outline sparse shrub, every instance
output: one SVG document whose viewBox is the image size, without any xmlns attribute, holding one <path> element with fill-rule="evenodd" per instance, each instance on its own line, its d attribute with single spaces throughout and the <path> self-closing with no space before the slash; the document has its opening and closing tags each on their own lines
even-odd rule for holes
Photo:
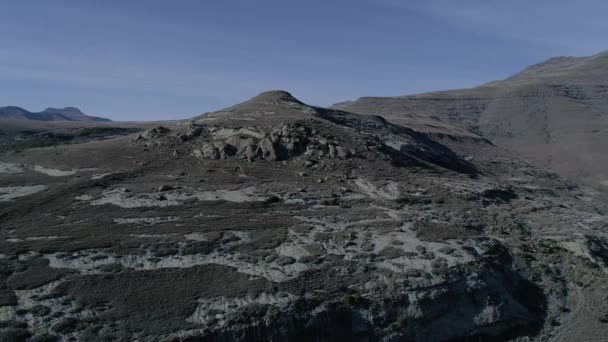
<svg viewBox="0 0 608 342">
<path fill-rule="evenodd" d="M 364 297 L 357 293 L 358 294 L 347 295 L 345 298 L 346 303 L 350 306 L 357 306 L 362 304 L 364 300 Z"/>
<path fill-rule="evenodd" d="M 51 311 L 49 307 L 42 305 L 38 305 L 34 306 L 28 310 L 32 315 L 40 317 L 45 316 L 47 316 Z"/>
<path fill-rule="evenodd" d="M 99 266 L 98 268 L 101 272 L 110 273 L 117 273 L 123 270 L 123 268 L 122 264 L 118 263 L 111 263 L 113 264 L 108 264 Z"/>
<path fill-rule="evenodd" d="M 51 335 L 47 334 L 41 334 L 43 335 L 38 335 L 33 337 L 28 341 L 33 342 L 54 342 L 58 341 L 58 337 L 56 336 Z"/>
<path fill-rule="evenodd" d="M 63 334 L 68 334 L 78 330 L 78 326 L 80 322 L 77 319 L 70 317 L 64 319 L 60 322 L 55 325 L 54 325 L 52 329 L 56 332 Z"/>
</svg>

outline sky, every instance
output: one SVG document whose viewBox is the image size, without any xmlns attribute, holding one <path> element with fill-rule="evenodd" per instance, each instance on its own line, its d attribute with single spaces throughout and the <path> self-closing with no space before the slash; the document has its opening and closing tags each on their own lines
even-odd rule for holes
<svg viewBox="0 0 608 342">
<path fill-rule="evenodd" d="M 608 1 L 602 0 L 419 0 L 129 0 L 0 0 L 0 106 L 15 105 L 37 112 L 47 107 L 77 106 L 88 114 L 119 120 L 166 120 L 187 118 L 235 104 L 270 89 L 285 89 L 306 103 L 324 106 L 364 96 L 392 96 L 475 86 L 489 81 L 506 78 L 528 66 L 555 56 L 585 56 L 608 50 Z"/>
</svg>

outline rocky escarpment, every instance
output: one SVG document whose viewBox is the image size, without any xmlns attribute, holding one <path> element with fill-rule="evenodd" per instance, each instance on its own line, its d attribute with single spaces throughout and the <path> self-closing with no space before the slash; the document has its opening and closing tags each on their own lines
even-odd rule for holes
<svg viewBox="0 0 608 342">
<path fill-rule="evenodd" d="M 235 158 L 252 162 L 256 160 L 279 161 L 295 158 L 302 155 L 322 158 L 323 157 L 345 159 L 355 155 L 356 151 L 339 145 L 339 141 L 317 136 L 317 132 L 304 124 L 296 123 L 292 124 L 281 124 L 266 131 L 257 127 L 234 129 L 215 126 L 209 127 L 205 125 L 195 124 L 190 125 L 187 133 L 178 135 L 179 141 L 192 143 L 192 154 L 199 158 L 215 160 L 220 159 Z M 162 144 L 168 143 L 172 139 L 165 136 L 170 130 L 161 126 L 147 131 L 133 141 L 147 145 L 159 144 L 158 140 L 166 140 Z M 175 143 L 178 139 L 173 139 Z"/>
<path fill-rule="evenodd" d="M 173 130 L 160 126 L 148 130 L 132 140 L 133 144 L 151 147 L 155 146 L 173 150 L 174 156 L 193 155 L 200 159 L 213 160 L 235 159 L 242 161 L 269 161 L 304 160 L 309 165 L 323 159 L 386 159 L 397 165 L 432 164 L 458 172 L 473 174 L 477 172 L 472 164 L 429 136 L 401 126 L 396 126 L 377 116 L 365 116 L 307 106 L 283 92 L 270 92 L 261 95 L 249 101 L 222 111 L 208 114 L 197 121 L 189 123 L 187 127 L 178 127 Z M 276 118 L 277 109 L 283 110 L 286 114 Z M 250 119 L 259 123 L 254 126 L 250 124 Z"/>
</svg>

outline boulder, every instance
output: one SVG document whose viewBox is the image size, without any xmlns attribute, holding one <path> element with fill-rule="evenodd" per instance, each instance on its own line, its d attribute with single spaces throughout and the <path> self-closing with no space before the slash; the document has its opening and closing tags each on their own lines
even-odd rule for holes
<svg viewBox="0 0 608 342">
<path fill-rule="evenodd" d="M 203 125 L 191 123 L 188 128 L 188 130 L 186 134 L 188 137 L 192 138 L 200 136 L 204 131 L 206 127 L 207 126 Z"/>
<path fill-rule="evenodd" d="M 331 158 L 336 158 L 337 156 L 337 150 L 335 146 L 331 144 L 329 145 L 328 146 L 328 156 Z"/>
<path fill-rule="evenodd" d="M 345 148 L 340 146 L 336 146 L 336 154 L 339 159 L 347 159 L 352 156 L 352 154 L 351 150 Z"/>
<path fill-rule="evenodd" d="M 141 134 L 142 137 L 146 139 L 151 139 L 166 135 L 167 134 L 171 131 L 169 128 L 162 126 L 159 126 L 152 128 L 145 131 Z"/>
<path fill-rule="evenodd" d="M 132 142 L 139 143 L 148 143 L 152 141 L 160 138 L 167 135 L 170 131 L 170 129 L 163 126 L 158 126 L 147 130 L 142 133 L 132 140 Z"/>
<path fill-rule="evenodd" d="M 174 188 L 172 186 L 168 185 L 165 184 L 165 185 L 160 186 L 158 189 L 159 192 L 163 192 L 173 190 Z"/>
<path fill-rule="evenodd" d="M 235 155 L 237 151 L 237 149 L 233 146 L 224 142 L 215 142 L 214 145 L 217 149 L 219 153 L 220 158 L 223 159 L 227 159 L 227 158 Z"/>
<path fill-rule="evenodd" d="M 227 139 L 226 138 L 226 143 L 232 146 L 236 149 L 236 155 L 243 159 L 246 159 L 250 160 L 255 159 L 257 147 L 256 140 L 251 137 L 247 136 L 233 136 Z"/>
<path fill-rule="evenodd" d="M 197 158 L 204 158 L 203 153 L 200 149 L 195 149 L 197 150 L 194 150 L 192 154 Z"/>
<path fill-rule="evenodd" d="M 258 147 L 258 150 L 260 154 L 264 160 L 273 161 L 277 161 L 278 159 L 277 152 L 275 148 L 275 146 L 273 142 L 270 138 L 266 137 L 261 140 Z"/>
<path fill-rule="evenodd" d="M 201 150 L 203 158 L 208 159 L 220 159 L 220 154 L 219 149 L 212 144 L 204 144 Z"/>
</svg>

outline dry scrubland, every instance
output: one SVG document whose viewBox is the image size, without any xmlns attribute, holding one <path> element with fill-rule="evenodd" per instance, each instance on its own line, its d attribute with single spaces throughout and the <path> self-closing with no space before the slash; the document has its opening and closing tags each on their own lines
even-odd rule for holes
<svg viewBox="0 0 608 342">
<path fill-rule="evenodd" d="M 0 165 L 0 315 L 2 340 L 119 340 L 302 340 L 341 340 L 400 341 L 549 339 L 568 341 L 581 334 L 595 341 L 605 340 L 608 331 L 606 227 L 608 220 L 598 194 L 518 159 L 484 139 L 443 123 L 443 134 L 421 132 L 421 122 L 393 124 L 380 117 L 306 106 L 285 92 L 268 92 L 244 103 L 182 123 L 154 127 L 131 135 L 81 143 L 28 149 L 3 155 Z"/>
</svg>

